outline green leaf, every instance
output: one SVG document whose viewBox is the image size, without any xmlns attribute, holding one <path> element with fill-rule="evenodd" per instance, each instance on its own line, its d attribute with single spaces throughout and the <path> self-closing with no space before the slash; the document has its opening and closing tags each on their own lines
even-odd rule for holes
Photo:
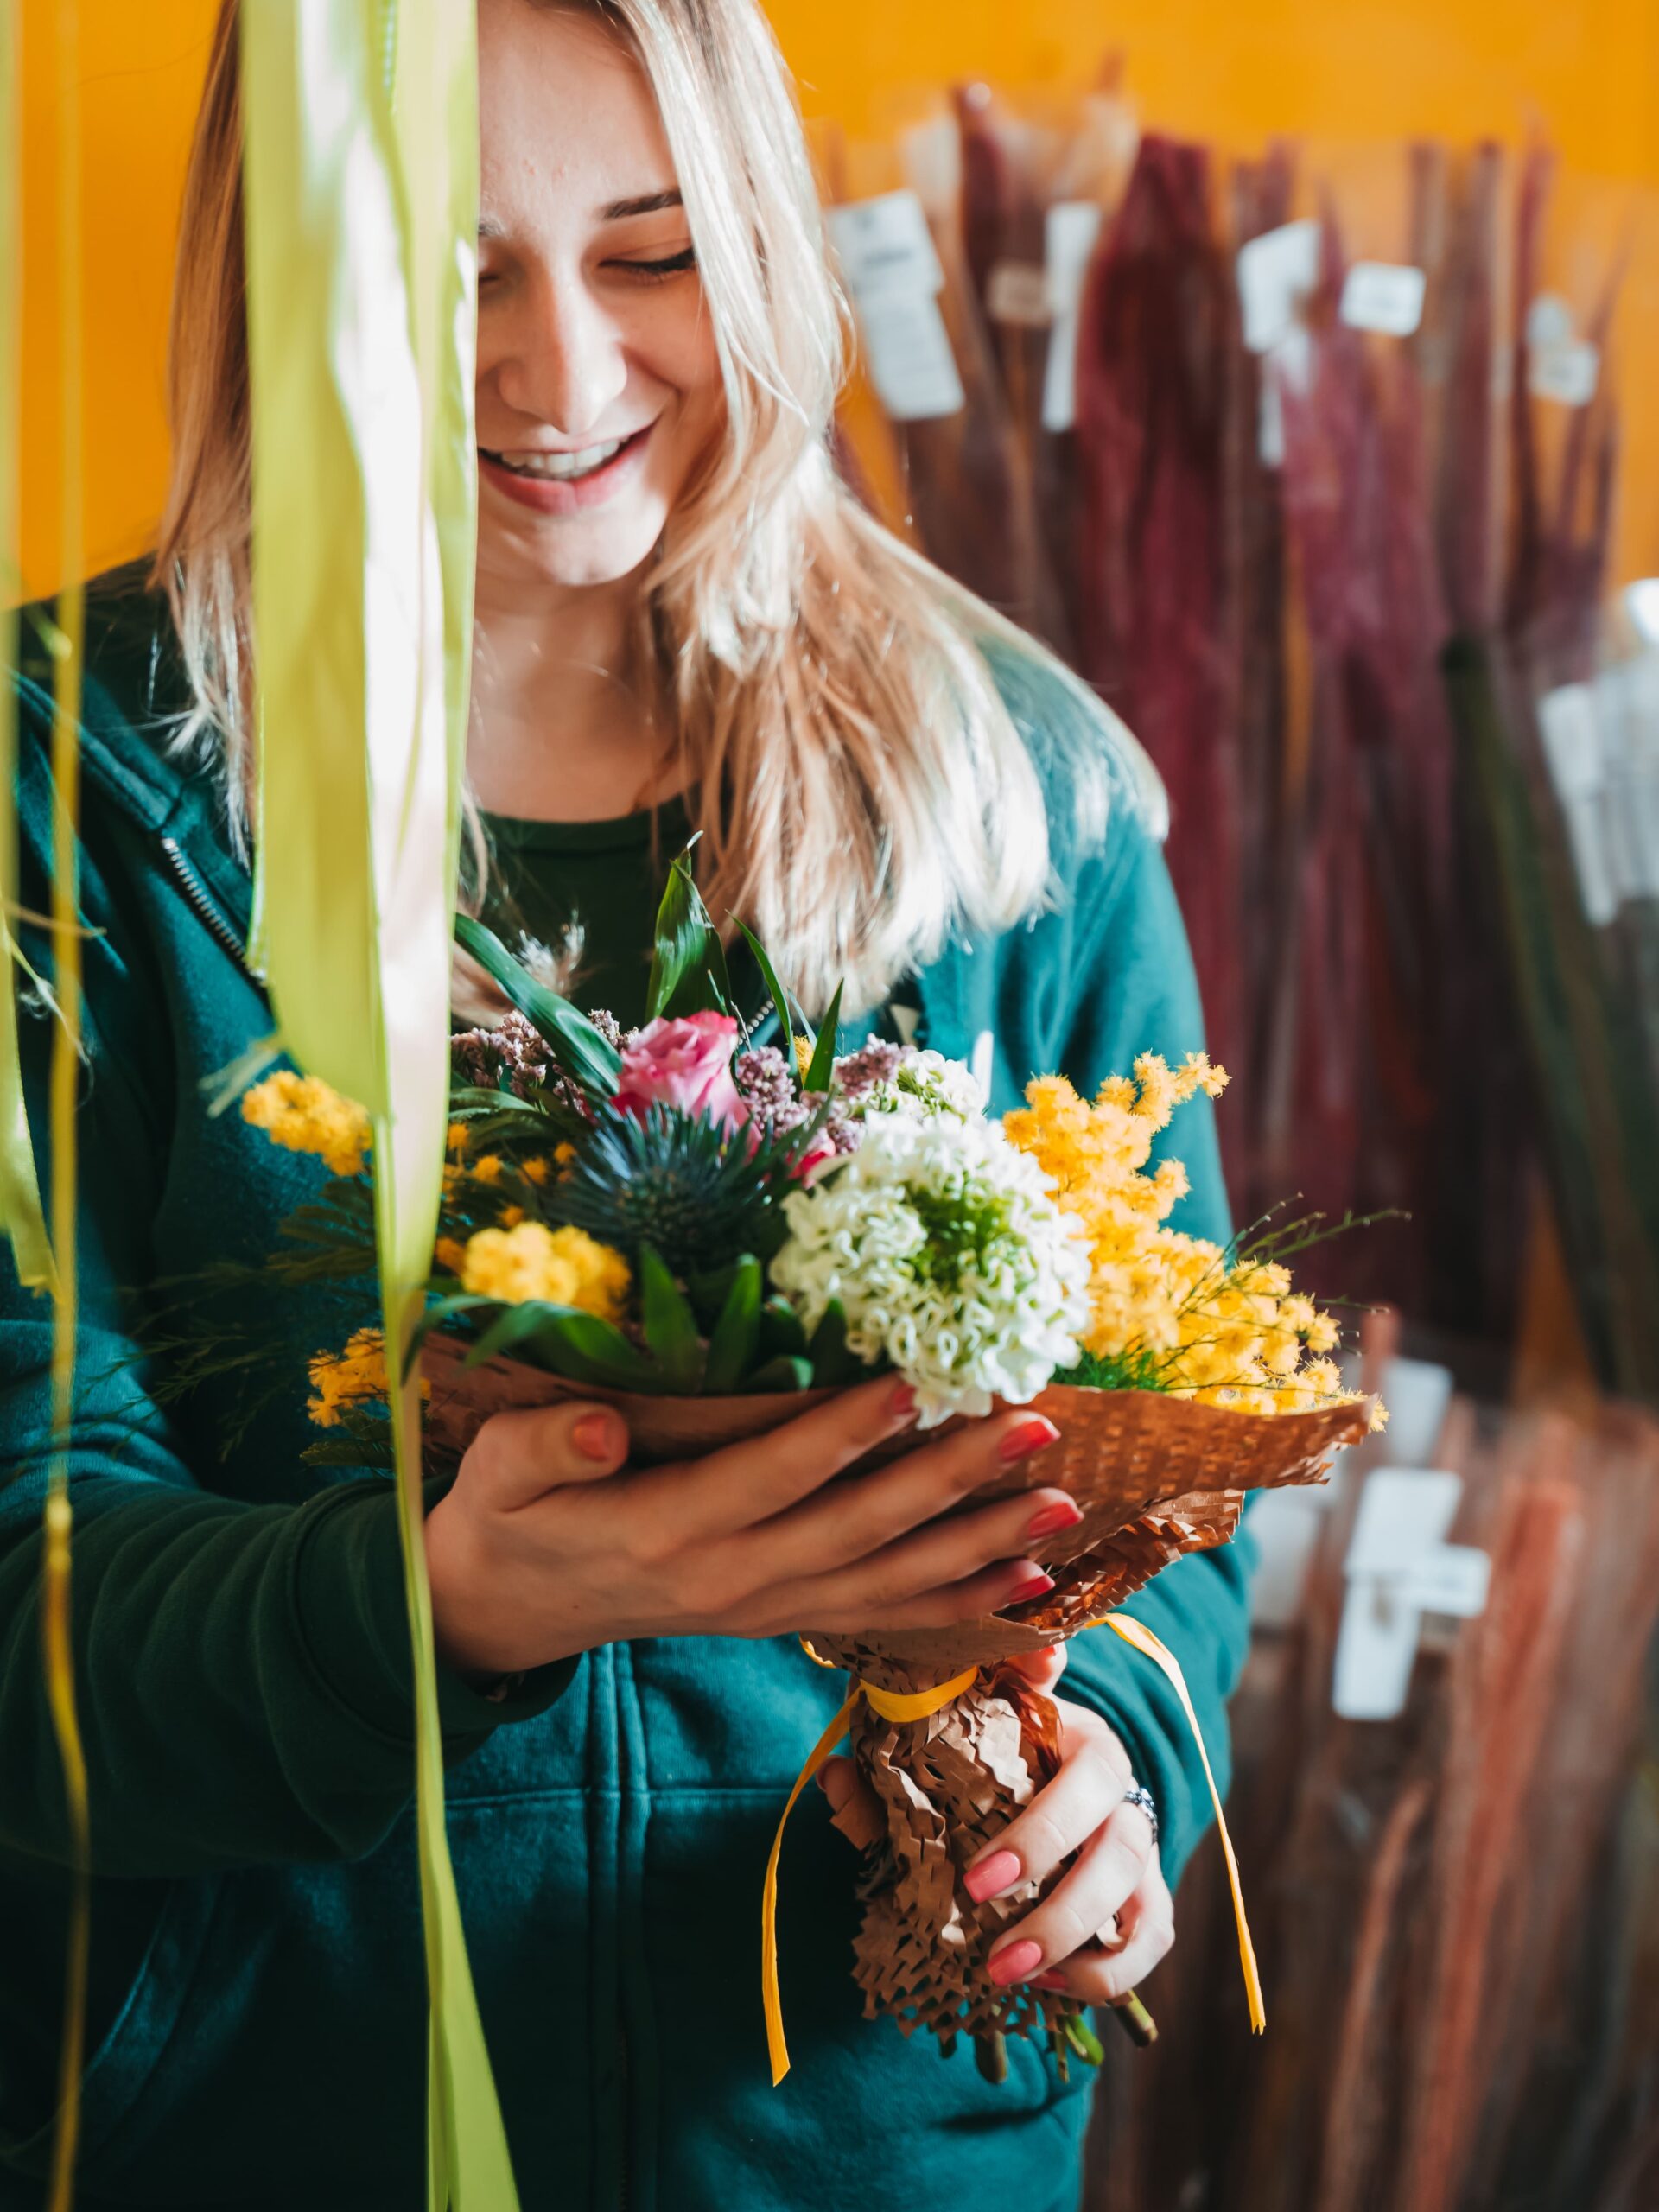
<svg viewBox="0 0 1659 2212">
<path fill-rule="evenodd" d="M 774 1294 L 766 1299 L 761 1308 L 759 1343 L 760 1356 L 765 1360 L 778 1356 L 803 1357 L 807 1350 L 806 1332 L 794 1308 L 783 1294 Z"/>
<path fill-rule="evenodd" d="M 741 1387 L 745 1394 L 800 1391 L 810 1388 L 815 1381 L 810 1363 L 803 1357 L 779 1356 L 766 1362 L 745 1378 Z"/>
<path fill-rule="evenodd" d="M 655 944 L 646 1002 L 647 1020 L 676 1017 L 702 1010 L 729 1011 L 731 994 L 722 946 L 696 885 L 690 858 L 698 836 L 695 836 L 671 864 L 656 920 Z"/>
<path fill-rule="evenodd" d="M 761 1294 L 761 1268 L 758 1258 L 745 1255 L 735 1265 L 731 1287 L 710 1338 L 705 1368 L 704 1389 L 711 1395 L 722 1395 L 736 1390 L 753 1361 L 758 1340 Z"/>
<path fill-rule="evenodd" d="M 514 1007 L 537 1029 L 563 1071 L 597 1101 L 613 1096 L 621 1063 L 619 1053 L 575 1007 L 533 977 L 487 928 L 470 916 L 457 914 L 455 925 L 456 939 L 501 988 Z"/>
<path fill-rule="evenodd" d="M 646 1347 L 663 1370 L 666 1388 L 677 1394 L 695 1393 L 700 1378 L 703 1353 L 702 1341 L 691 1306 L 662 1259 L 649 1244 L 641 1243 L 637 1255 L 641 1319 Z"/>
<path fill-rule="evenodd" d="M 782 1051 L 791 1081 L 798 1082 L 794 1045 L 794 1035 L 786 995 L 780 984 L 769 957 L 760 940 L 737 917 L 732 916 L 753 954 L 778 1015 Z"/>
<path fill-rule="evenodd" d="M 494 1306 L 498 1301 L 472 1294 L 458 1293 L 441 1297 L 423 1313 L 411 1331 L 404 1370 L 405 1380 L 415 1365 L 421 1348 L 427 1338 L 455 1316 L 487 1306 Z"/>
<path fill-rule="evenodd" d="M 686 1291 L 700 1330 L 706 1335 L 713 1332 L 734 1282 L 740 1262 L 734 1260 L 714 1268 L 692 1270 L 684 1276 Z"/>
<path fill-rule="evenodd" d="M 645 1392 L 662 1392 L 667 1387 L 661 1370 L 611 1324 L 581 1309 L 539 1300 L 505 1308 L 469 1352 L 465 1364 L 473 1367 L 499 1352 L 515 1350 L 554 1371 L 578 1381 L 601 1382 L 613 1388 Z"/>
<path fill-rule="evenodd" d="M 844 1387 L 866 1378 L 873 1371 L 849 1349 L 847 1343 L 847 1320 L 840 1300 L 831 1300 L 810 1340 L 808 1349 L 816 1382 L 829 1387 Z"/>
<path fill-rule="evenodd" d="M 803 1091 L 828 1092 L 831 1083 L 836 1054 L 837 1029 L 843 986 L 838 984 L 823 1023 L 819 1027 L 810 1063 L 800 1084 Z"/>
</svg>

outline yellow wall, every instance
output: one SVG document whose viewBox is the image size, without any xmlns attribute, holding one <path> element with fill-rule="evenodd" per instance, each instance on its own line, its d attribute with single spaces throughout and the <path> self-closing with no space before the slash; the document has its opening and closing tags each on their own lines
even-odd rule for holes
<svg viewBox="0 0 1659 2212">
<path fill-rule="evenodd" d="M 1536 117 L 1548 124 L 1567 162 L 1603 174 L 1659 181 L 1659 0 L 775 0 L 771 12 L 803 85 L 807 108 L 861 128 L 871 114 L 871 88 L 978 73 L 1004 82 L 1082 86 L 1108 48 L 1122 50 L 1129 85 L 1148 121 L 1181 132 L 1246 143 L 1278 130 L 1349 137 L 1436 131 L 1460 140 L 1484 133 L 1516 137 Z"/>
<path fill-rule="evenodd" d="M 1083 85 L 1107 46 L 1122 47 L 1144 116 L 1158 124 L 1243 144 L 1281 130 L 1350 138 L 1433 130 L 1462 140 L 1482 131 L 1515 137 L 1539 119 L 1575 168 L 1659 186 L 1659 0 L 775 0 L 773 13 L 811 111 L 867 130 L 884 89 L 981 73 L 1014 85 Z M 214 0 L 80 0 L 86 54 L 88 537 L 94 567 L 139 550 L 158 511 L 164 454 L 161 395 L 171 238 L 188 135 Z M 54 132 L 50 82 L 54 0 L 24 0 L 27 210 L 24 502 L 26 576 L 35 589 L 50 585 L 57 566 L 53 454 L 56 435 L 54 253 L 48 227 Z M 1657 412 L 1627 374 L 1626 404 L 1640 406 L 1631 471 L 1637 480 L 1624 535 L 1626 562 L 1659 569 L 1659 434 L 1642 420 Z M 1648 238 L 1647 293 L 1634 303 L 1640 328 L 1659 330 L 1655 240 Z"/>
</svg>

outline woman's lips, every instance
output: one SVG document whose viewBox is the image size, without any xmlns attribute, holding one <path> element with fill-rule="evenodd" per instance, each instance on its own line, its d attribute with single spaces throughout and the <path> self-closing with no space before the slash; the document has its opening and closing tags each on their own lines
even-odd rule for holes
<svg viewBox="0 0 1659 2212">
<path fill-rule="evenodd" d="M 562 480 L 524 475 L 509 469 L 480 448 L 479 456 L 481 474 L 518 504 L 546 515 L 569 515 L 601 505 L 616 495 L 641 467 L 654 423 L 630 435 L 609 461 L 588 474 L 575 480 Z"/>
</svg>

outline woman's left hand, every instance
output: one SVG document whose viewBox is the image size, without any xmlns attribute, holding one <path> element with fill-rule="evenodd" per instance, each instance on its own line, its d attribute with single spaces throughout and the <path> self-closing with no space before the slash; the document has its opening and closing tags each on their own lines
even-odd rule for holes
<svg viewBox="0 0 1659 2212">
<path fill-rule="evenodd" d="M 1096 1713 L 1057 1697 L 1062 1764 L 1054 1777 L 970 1863 L 963 1885 L 982 1903 L 1030 1881 L 1043 1881 L 1075 1853 L 1075 1863 L 1046 1895 L 1001 1936 L 988 1958 L 991 1979 L 1005 1985 L 1024 1982 L 1071 1994 L 1089 2006 L 1120 2003 L 1166 1954 L 1174 1941 L 1173 1903 L 1161 1871 L 1151 1823 L 1139 1806 L 1124 1802 L 1134 1777 L 1128 1756 L 1117 1735 Z M 828 1761 L 819 1777 L 838 1827 L 861 1843 L 880 1830 L 880 1812 L 849 1758 Z M 1038 1688 L 1050 1693 L 1065 1662 L 1064 1645 L 1016 1663 Z"/>
</svg>

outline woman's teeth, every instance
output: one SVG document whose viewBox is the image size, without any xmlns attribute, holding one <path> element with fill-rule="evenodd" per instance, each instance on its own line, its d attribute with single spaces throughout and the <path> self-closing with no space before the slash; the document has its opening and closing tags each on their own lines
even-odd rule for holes
<svg viewBox="0 0 1659 2212">
<path fill-rule="evenodd" d="M 621 438 L 573 453 L 523 453 L 516 454 L 498 454 L 489 456 L 511 471 L 524 476 L 560 481 L 575 480 L 595 472 L 611 461 L 628 441 Z"/>
</svg>

